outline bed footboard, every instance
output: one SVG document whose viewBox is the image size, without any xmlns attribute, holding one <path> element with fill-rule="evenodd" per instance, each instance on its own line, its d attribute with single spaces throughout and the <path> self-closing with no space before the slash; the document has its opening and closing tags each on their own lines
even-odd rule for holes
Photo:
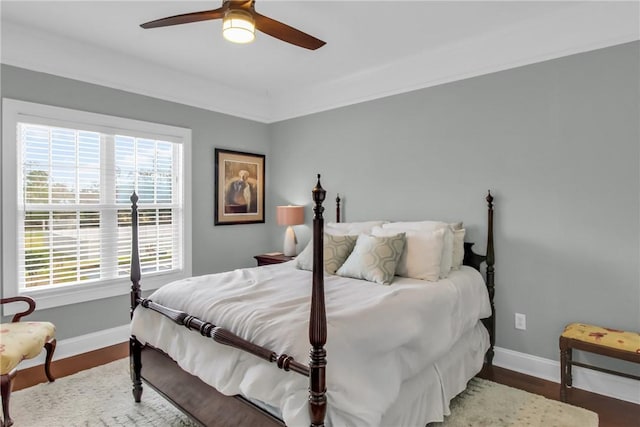
<svg viewBox="0 0 640 427">
<path fill-rule="evenodd" d="M 280 354 L 239 337 L 229 331 L 184 312 L 165 307 L 141 296 L 140 281 L 141 277 L 138 247 L 138 197 L 134 192 L 131 197 L 132 212 L 131 299 L 130 312 L 131 316 L 138 305 L 155 311 L 191 330 L 195 330 L 221 344 L 233 347 L 252 354 L 276 365 L 281 369 L 298 373 L 309 377 L 309 410 L 312 427 L 324 427 L 327 401 L 326 396 L 326 351 L 324 347 L 327 339 L 327 328 L 324 291 L 323 229 L 324 225 L 322 204 L 327 193 L 320 184 L 320 174 L 312 193 L 314 204 L 314 246 L 309 338 L 311 346 L 309 367 L 305 366 L 286 354 Z M 140 402 L 142 393 L 142 379 L 153 385 L 142 373 L 142 357 L 143 347 L 134 336 L 130 337 L 130 361 L 133 386 L 133 395 L 136 402 Z M 175 398 L 169 398 L 172 402 L 177 403 Z M 158 390 L 167 397 L 166 392 Z"/>
<path fill-rule="evenodd" d="M 156 303 L 149 299 L 142 299 L 138 303 L 145 308 L 150 309 L 159 313 L 170 319 L 180 326 L 184 326 L 188 329 L 198 331 L 202 335 L 212 339 L 220 344 L 236 348 L 251 354 L 264 360 L 271 363 L 276 363 L 277 367 L 286 371 L 292 371 L 305 376 L 309 376 L 309 368 L 303 364 L 299 363 L 292 357 L 286 354 L 279 354 L 274 351 L 262 346 L 260 346 L 242 338 L 225 329 L 208 322 L 202 320 L 185 312 L 172 309 Z"/>
</svg>

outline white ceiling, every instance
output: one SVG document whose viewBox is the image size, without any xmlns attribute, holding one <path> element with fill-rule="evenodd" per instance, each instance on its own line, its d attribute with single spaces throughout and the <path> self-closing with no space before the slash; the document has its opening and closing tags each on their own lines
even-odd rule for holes
<svg viewBox="0 0 640 427">
<path fill-rule="evenodd" d="M 1 0 L 2 41 L 0 58 L 4 63 L 113 87 L 264 122 L 272 122 L 389 95 L 639 39 L 640 8 L 638 1 L 369 1 L 290 1 L 256 0 L 258 12 L 302 30 L 327 42 L 321 49 L 312 51 L 293 46 L 259 33 L 255 42 L 248 45 L 233 45 L 221 37 L 221 21 L 210 21 L 146 30 L 139 28 L 140 23 L 168 16 L 218 8 L 221 0 L 201 1 L 55 1 Z"/>
</svg>

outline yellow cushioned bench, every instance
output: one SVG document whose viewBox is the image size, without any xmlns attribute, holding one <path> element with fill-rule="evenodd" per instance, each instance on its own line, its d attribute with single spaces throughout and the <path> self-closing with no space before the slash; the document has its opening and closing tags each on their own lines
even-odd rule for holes
<svg viewBox="0 0 640 427">
<path fill-rule="evenodd" d="M 640 376 L 625 373 L 602 368 L 572 360 L 572 350 L 576 349 L 636 363 L 640 363 L 640 333 L 636 332 L 619 330 L 581 323 L 572 323 L 566 326 L 559 339 L 561 372 L 561 383 L 560 396 L 562 401 L 566 401 L 567 388 L 572 386 L 572 374 L 571 370 L 573 365 L 637 380 L 640 380 Z"/>
</svg>

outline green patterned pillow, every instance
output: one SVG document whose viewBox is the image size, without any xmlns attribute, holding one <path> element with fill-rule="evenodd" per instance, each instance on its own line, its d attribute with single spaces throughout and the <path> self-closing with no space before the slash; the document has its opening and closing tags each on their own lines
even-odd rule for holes
<svg viewBox="0 0 640 427">
<path fill-rule="evenodd" d="M 392 236 L 380 237 L 362 234 L 358 237 L 355 247 L 343 265 L 337 270 L 336 274 L 341 276 L 357 278 L 388 285 L 392 282 L 395 272 L 397 264 L 403 252 L 405 244 L 405 233 L 400 233 Z"/>
<path fill-rule="evenodd" d="M 324 234 L 323 242 L 324 256 L 324 263 L 325 271 L 330 274 L 336 274 L 336 270 L 343 264 L 355 246 L 357 236 L 339 236 Z M 313 267 L 313 239 L 296 259 L 296 268 L 311 271 Z"/>
</svg>

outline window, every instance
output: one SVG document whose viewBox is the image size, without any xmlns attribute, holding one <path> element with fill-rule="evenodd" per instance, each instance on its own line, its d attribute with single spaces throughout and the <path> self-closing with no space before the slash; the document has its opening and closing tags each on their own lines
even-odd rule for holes
<svg viewBox="0 0 640 427">
<path fill-rule="evenodd" d="M 139 197 L 139 242 L 143 289 L 153 289 L 168 281 L 190 275 L 190 223 L 189 183 L 185 172 L 190 153 L 190 130 L 163 125 L 5 99 L 3 103 L 3 295 L 28 294 L 38 299 L 38 308 L 44 308 L 127 293 L 130 265 L 131 233 L 130 196 L 135 190 Z"/>
</svg>

